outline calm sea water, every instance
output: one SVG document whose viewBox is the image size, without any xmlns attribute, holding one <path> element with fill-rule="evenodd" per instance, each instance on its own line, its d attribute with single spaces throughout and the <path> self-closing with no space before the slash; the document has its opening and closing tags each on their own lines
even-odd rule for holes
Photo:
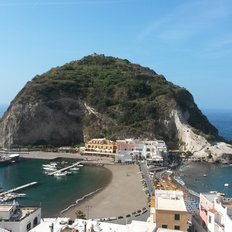
<svg viewBox="0 0 232 232">
<path fill-rule="evenodd" d="M 208 118 L 211 123 L 219 130 L 219 134 L 225 138 L 232 141 L 232 110 L 214 110 L 210 109 L 212 110 L 203 110 L 203 112 Z"/>
<path fill-rule="evenodd" d="M 91 167 L 85 166 L 71 175 L 60 177 L 50 176 L 46 175 L 42 169 L 42 164 L 47 163 L 49 161 L 39 160 L 35 160 L 25 159 L 16 164 L 0 167 L 0 181 L 1 191 L 6 190 L 23 185 L 30 182 L 37 181 L 38 185 L 19 191 L 27 194 L 26 198 L 22 198 L 18 201 L 24 205 L 42 205 L 42 216 L 45 217 L 56 216 L 59 212 L 75 202 L 77 200 L 89 193 L 93 192 L 104 186 L 109 182 L 111 175 L 108 169 L 101 167 Z"/>
<path fill-rule="evenodd" d="M 180 173 L 181 178 L 183 179 L 187 187 L 199 193 L 202 192 L 216 191 L 220 192 L 225 193 L 226 196 L 231 197 L 232 197 L 232 177 L 231 179 L 232 171 L 232 166 L 228 165 L 213 164 L 201 163 L 192 163 L 188 165 L 181 168 Z M 225 184 L 229 184 L 228 188 L 227 186 L 226 188 Z"/>
</svg>

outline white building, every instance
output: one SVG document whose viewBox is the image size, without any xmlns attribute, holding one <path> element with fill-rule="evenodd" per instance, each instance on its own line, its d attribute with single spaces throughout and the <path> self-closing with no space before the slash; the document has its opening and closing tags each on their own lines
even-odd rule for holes
<svg viewBox="0 0 232 232">
<path fill-rule="evenodd" d="M 117 150 L 115 160 L 115 162 L 122 163 L 129 163 L 133 162 L 134 159 L 135 161 L 135 141 L 132 139 L 127 139 L 123 140 L 116 140 Z"/>
<path fill-rule="evenodd" d="M 205 229 L 211 232 L 231 232 L 232 230 L 232 198 L 226 198 L 216 193 L 210 193 L 206 194 L 200 194 L 200 214 L 201 218 L 204 223 Z"/>
<path fill-rule="evenodd" d="M 39 224 L 41 219 L 41 208 L 37 207 L 21 207 L 15 202 L 11 203 L 13 204 L 0 204 L 0 219 L 1 217 L 0 224 L 0 228 L 4 229 L 11 232 L 26 232 L 28 231 Z"/>
<path fill-rule="evenodd" d="M 143 141 L 144 146 L 143 147 L 142 155 L 151 163 L 161 165 L 163 164 L 163 154 L 167 153 L 167 148 L 165 142 L 161 140 L 153 140 L 151 141 Z"/>
<path fill-rule="evenodd" d="M 66 228 L 68 228 L 69 223 L 70 219 L 68 218 L 43 218 L 45 219 L 41 219 L 41 223 L 37 226 L 29 231 L 30 232 L 60 232 Z"/>
<path fill-rule="evenodd" d="M 61 219 L 63 218 L 59 218 L 57 219 L 46 219 L 42 220 L 40 225 L 29 231 L 30 232 L 62 232 L 62 230 L 73 232 L 106 232 L 112 231 L 113 232 L 155 232 L 156 228 L 156 226 L 154 223 L 150 222 L 136 221 L 132 221 L 131 224 L 123 225 L 113 223 L 105 222 L 101 222 L 92 220 L 88 220 L 76 219 L 72 225 L 69 225 L 68 220 L 67 218 Z"/>
</svg>

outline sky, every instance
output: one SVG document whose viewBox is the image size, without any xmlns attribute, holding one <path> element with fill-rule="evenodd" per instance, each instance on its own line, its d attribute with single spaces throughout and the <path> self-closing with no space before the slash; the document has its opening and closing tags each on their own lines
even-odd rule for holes
<svg viewBox="0 0 232 232">
<path fill-rule="evenodd" d="M 122 58 L 152 69 L 158 73 L 163 74 L 168 81 L 185 88 L 191 92 L 197 105 L 201 109 L 232 109 L 232 0 L 226 0 L 0 0 L 0 104 L 9 104 L 28 81 L 38 74 L 42 74 L 53 67 L 60 66 L 73 60 L 78 60 L 95 52 L 101 54 Z"/>
</svg>

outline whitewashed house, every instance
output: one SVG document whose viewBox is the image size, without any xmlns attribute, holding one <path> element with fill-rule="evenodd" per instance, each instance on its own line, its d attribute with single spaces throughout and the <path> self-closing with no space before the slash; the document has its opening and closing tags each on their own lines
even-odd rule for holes
<svg viewBox="0 0 232 232">
<path fill-rule="evenodd" d="M 91 220 L 76 219 L 72 225 L 70 225 L 65 217 L 64 219 L 60 218 L 54 219 L 56 218 L 52 219 L 46 219 L 42 220 L 40 225 L 29 231 L 30 232 L 60 232 L 64 231 L 71 232 L 111 232 L 109 231 L 116 232 L 155 232 L 156 228 L 156 224 L 152 222 L 134 221 L 133 220 L 130 224 L 124 225 L 114 223 L 106 222 L 101 222 L 93 220 L 89 219 Z"/>
<path fill-rule="evenodd" d="M 153 140 L 151 141 L 143 141 L 144 145 L 143 150 L 143 155 L 149 163 L 155 164 L 158 165 L 163 165 L 163 154 L 167 152 L 167 148 L 163 140 L 161 144 L 161 140 Z"/>
<path fill-rule="evenodd" d="M 135 154 L 135 141 L 132 139 L 126 139 L 124 140 L 116 140 L 117 151 L 116 153 L 115 162 L 122 163 L 130 163 L 134 161 L 135 159 L 134 152 Z"/>
<path fill-rule="evenodd" d="M 203 222 L 203 225 L 206 231 L 215 232 L 231 232 L 232 230 L 232 198 L 226 198 L 217 193 L 213 192 L 212 193 L 208 193 L 200 194 L 200 216 Z"/>
<path fill-rule="evenodd" d="M 16 202 L 14 202 L 10 204 L 8 203 L 4 204 L 0 204 L 0 219 L 1 217 L 0 224 L 0 228 L 4 229 L 11 232 L 27 232 L 39 224 L 41 219 L 41 208 L 39 207 L 22 207 Z"/>
</svg>

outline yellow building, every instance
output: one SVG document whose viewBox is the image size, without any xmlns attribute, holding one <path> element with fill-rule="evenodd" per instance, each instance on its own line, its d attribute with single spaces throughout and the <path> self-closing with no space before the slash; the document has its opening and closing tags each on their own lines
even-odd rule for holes
<svg viewBox="0 0 232 232">
<path fill-rule="evenodd" d="M 178 230 L 182 231 L 187 232 L 188 228 L 188 221 L 189 215 L 186 208 L 183 197 L 183 192 L 179 191 L 165 190 L 156 190 L 155 193 L 155 200 L 153 197 L 151 200 L 151 213 L 153 217 L 153 222 L 157 224 L 157 228 L 165 228 L 173 230 Z"/>
<path fill-rule="evenodd" d="M 98 139 L 92 139 L 89 141 L 85 143 L 85 154 L 102 155 L 111 156 L 115 156 L 117 150 L 117 146 L 116 143 L 110 140 L 108 140 L 105 138 L 102 138 Z"/>
</svg>

